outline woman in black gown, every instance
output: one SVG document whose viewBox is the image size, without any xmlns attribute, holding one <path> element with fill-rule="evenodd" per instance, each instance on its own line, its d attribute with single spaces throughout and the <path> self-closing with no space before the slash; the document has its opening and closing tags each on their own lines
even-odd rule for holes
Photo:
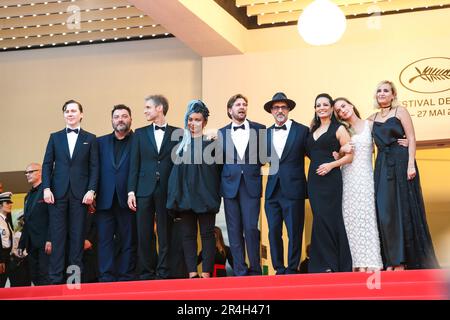
<svg viewBox="0 0 450 320">
<path fill-rule="evenodd" d="M 374 98 L 375 106 L 381 110 L 370 117 L 374 121 L 373 130 L 373 135 L 378 152 L 376 160 L 374 173 L 376 206 L 381 242 L 382 256 L 384 265 L 387 270 L 394 270 L 432 268 L 438 267 L 437 261 L 427 223 L 418 170 L 415 161 L 416 142 L 412 120 L 407 110 L 397 102 L 397 91 L 393 83 L 389 81 L 382 81 L 377 86 Z M 405 147 L 397 144 L 397 140 L 406 136 L 409 146 Z"/>
<path fill-rule="evenodd" d="M 336 161 L 332 155 L 333 151 L 338 152 L 342 146 L 350 142 L 350 137 L 345 127 L 336 120 L 333 111 L 333 99 L 327 94 L 319 94 L 315 100 L 315 115 L 311 127 L 311 133 L 308 138 L 307 147 L 308 153 L 311 160 L 308 176 L 308 193 L 313 215 L 313 221 L 310 252 L 310 261 L 308 269 L 309 273 L 352 271 L 352 260 L 342 213 L 342 178 L 340 166 L 352 162 L 353 154 L 347 154 Z"/>
<path fill-rule="evenodd" d="M 220 177 L 219 166 L 215 158 L 216 141 L 208 140 L 203 134 L 203 129 L 206 125 L 210 111 L 201 100 L 193 100 L 188 105 L 188 109 L 185 116 L 185 127 L 183 139 L 176 151 L 176 158 L 169 179 L 167 208 L 176 212 L 181 219 L 181 223 L 183 250 L 189 278 L 198 278 L 197 263 L 197 222 L 200 227 L 200 232 L 202 243 L 202 278 L 209 278 L 213 271 L 215 251 L 215 238 L 214 234 L 215 216 L 220 207 L 220 198 L 219 191 Z"/>
</svg>

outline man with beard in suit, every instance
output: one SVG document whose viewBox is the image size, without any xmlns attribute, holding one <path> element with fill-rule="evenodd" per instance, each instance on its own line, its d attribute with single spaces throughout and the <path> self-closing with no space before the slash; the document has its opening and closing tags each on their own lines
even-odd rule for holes
<svg viewBox="0 0 450 320">
<path fill-rule="evenodd" d="M 299 265 L 301 254 L 306 192 L 306 181 L 304 163 L 309 128 L 290 119 L 289 112 L 297 105 L 282 92 L 278 92 L 264 105 L 264 109 L 274 117 L 275 124 L 267 129 L 267 139 L 271 166 L 266 187 L 265 198 L 265 210 L 268 222 L 270 250 L 273 267 L 277 275 L 284 274 L 295 274 Z M 288 245 L 288 263 L 285 267 L 282 233 L 283 221 L 286 226 L 289 240 Z M 276 162 L 276 166 L 271 165 Z"/>
<path fill-rule="evenodd" d="M 99 161 L 100 165 L 98 191 L 96 202 L 96 217 L 98 237 L 99 282 L 124 281 L 134 280 L 134 275 L 136 253 L 135 242 L 136 224 L 134 212 L 129 209 L 127 202 L 127 187 L 130 162 L 130 154 L 133 135 L 131 128 L 132 120 L 130 108 L 122 104 L 114 106 L 111 113 L 113 132 L 97 139 L 99 148 Z M 115 250 L 115 245 L 119 246 L 120 250 Z M 119 257 L 114 257 L 117 251 L 119 252 Z"/>
</svg>

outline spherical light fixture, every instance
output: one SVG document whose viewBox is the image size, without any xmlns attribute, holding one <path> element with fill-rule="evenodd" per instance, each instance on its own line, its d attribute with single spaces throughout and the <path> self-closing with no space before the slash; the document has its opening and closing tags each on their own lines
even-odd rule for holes
<svg viewBox="0 0 450 320">
<path fill-rule="evenodd" d="M 336 4 L 328 0 L 316 0 L 306 7 L 300 16 L 298 22 L 298 30 L 304 41 L 312 45 L 316 45 L 316 46 L 333 44 L 341 38 L 346 29 L 346 19 L 344 14 Z"/>
</svg>

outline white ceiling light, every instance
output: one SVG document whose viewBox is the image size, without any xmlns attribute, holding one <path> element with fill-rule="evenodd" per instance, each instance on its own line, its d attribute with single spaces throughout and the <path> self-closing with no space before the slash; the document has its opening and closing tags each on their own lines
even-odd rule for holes
<svg viewBox="0 0 450 320">
<path fill-rule="evenodd" d="M 332 44 L 338 41 L 344 33 L 346 28 L 346 19 L 344 14 L 336 4 L 328 0 L 316 0 L 306 7 L 300 16 L 298 22 L 298 30 L 303 39 L 310 44 L 319 46 Z"/>
</svg>

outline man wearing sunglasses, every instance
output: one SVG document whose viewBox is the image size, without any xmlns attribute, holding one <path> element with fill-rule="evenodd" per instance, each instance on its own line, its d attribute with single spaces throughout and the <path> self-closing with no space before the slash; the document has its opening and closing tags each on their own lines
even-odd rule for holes
<svg viewBox="0 0 450 320">
<path fill-rule="evenodd" d="M 23 256 L 25 249 L 28 254 L 31 278 L 34 285 L 45 285 L 49 284 L 48 271 L 49 256 L 52 248 L 50 240 L 49 229 L 49 220 L 48 205 L 44 202 L 41 173 L 41 164 L 37 163 L 31 163 L 26 167 L 25 174 L 27 181 L 32 187 L 25 197 L 24 212 L 24 224 L 19 244 L 18 251 L 19 257 Z"/>
</svg>

